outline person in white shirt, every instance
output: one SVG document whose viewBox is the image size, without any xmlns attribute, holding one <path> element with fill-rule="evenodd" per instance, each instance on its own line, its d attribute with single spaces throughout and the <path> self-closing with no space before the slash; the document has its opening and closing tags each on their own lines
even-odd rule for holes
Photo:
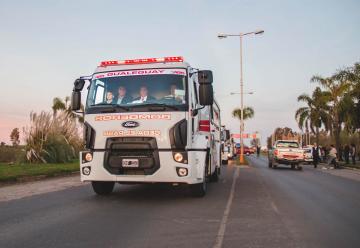
<svg viewBox="0 0 360 248">
<path fill-rule="evenodd" d="M 137 99 L 136 97 L 132 103 L 142 103 L 156 100 L 156 98 L 152 96 L 148 95 L 148 90 L 146 86 L 141 86 L 140 88 L 139 95 L 140 95 Z"/>
</svg>

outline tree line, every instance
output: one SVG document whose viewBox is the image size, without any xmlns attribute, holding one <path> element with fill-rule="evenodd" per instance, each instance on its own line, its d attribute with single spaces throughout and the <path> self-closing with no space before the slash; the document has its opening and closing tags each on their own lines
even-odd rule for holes
<svg viewBox="0 0 360 248">
<path fill-rule="evenodd" d="M 348 135 L 360 134 L 360 63 L 355 63 L 353 66 L 343 69 L 337 71 L 329 77 L 322 77 L 318 75 L 312 77 L 310 82 L 318 84 L 311 94 L 302 94 L 297 98 L 298 102 L 304 103 L 304 106 L 296 110 L 295 117 L 299 127 L 303 131 L 314 134 L 319 145 L 319 138 L 321 133 L 327 133 L 335 143 L 336 148 L 339 150 L 340 146 L 340 135 L 343 131 Z"/>
</svg>

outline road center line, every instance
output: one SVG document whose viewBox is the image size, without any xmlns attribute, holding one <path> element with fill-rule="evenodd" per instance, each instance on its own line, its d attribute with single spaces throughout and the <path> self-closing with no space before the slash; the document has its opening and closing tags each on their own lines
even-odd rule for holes
<svg viewBox="0 0 360 248">
<path fill-rule="evenodd" d="M 227 222 L 234 196 L 235 190 L 236 181 L 239 175 L 239 167 L 236 167 L 234 172 L 232 185 L 228 200 L 223 215 L 220 225 L 217 235 L 215 243 L 213 247 L 214 248 L 221 248 L 222 246 L 223 241 Z"/>
</svg>

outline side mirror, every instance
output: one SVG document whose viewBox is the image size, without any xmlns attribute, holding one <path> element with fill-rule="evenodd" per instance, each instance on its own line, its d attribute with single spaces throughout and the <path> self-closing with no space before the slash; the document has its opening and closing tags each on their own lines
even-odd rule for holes
<svg viewBox="0 0 360 248">
<path fill-rule="evenodd" d="M 71 107 L 73 111 L 77 111 L 80 110 L 81 106 L 81 92 L 79 91 L 74 91 L 72 92 L 71 103 Z"/>
<path fill-rule="evenodd" d="M 76 91 L 82 91 L 83 88 L 85 84 L 85 80 L 81 78 L 77 79 L 76 79 L 74 83 L 74 87 L 73 90 Z"/>
<path fill-rule="evenodd" d="M 199 71 L 198 74 L 198 78 L 199 84 L 212 84 L 213 80 L 212 73 L 212 71 L 206 70 L 202 70 L 204 71 Z"/>
<path fill-rule="evenodd" d="M 200 105 L 206 106 L 213 105 L 214 98 L 213 97 L 213 88 L 211 84 L 200 84 L 199 87 L 199 99 Z"/>
<path fill-rule="evenodd" d="M 213 80 L 213 78 L 212 71 L 208 70 L 202 70 L 198 72 L 198 80 L 199 84 L 212 84 Z"/>
</svg>

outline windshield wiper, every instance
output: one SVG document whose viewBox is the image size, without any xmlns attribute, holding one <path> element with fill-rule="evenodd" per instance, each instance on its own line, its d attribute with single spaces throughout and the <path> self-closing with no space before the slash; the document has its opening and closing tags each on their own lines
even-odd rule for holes
<svg viewBox="0 0 360 248">
<path fill-rule="evenodd" d="M 158 107 L 167 108 L 167 107 L 174 110 L 179 110 L 179 107 L 178 106 L 163 104 L 165 103 L 146 103 L 148 104 L 144 104 L 132 106 L 133 107 Z"/>
<path fill-rule="evenodd" d="M 115 113 L 116 109 L 121 109 L 127 111 L 129 111 L 129 108 L 124 106 L 122 106 L 118 104 L 112 103 L 114 104 L 101 103 L 97 103 L 99 104 L 93 104 L 89 106 L 94 107 L 110 107 L 113 113 L 114 111 Z"/>
</svg>

